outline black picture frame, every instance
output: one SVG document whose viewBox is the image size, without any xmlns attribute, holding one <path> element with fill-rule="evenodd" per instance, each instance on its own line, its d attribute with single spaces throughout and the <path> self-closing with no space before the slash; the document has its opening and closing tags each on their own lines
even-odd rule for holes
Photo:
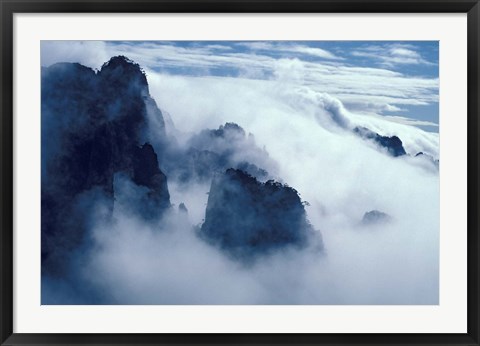
<svg viewBox="0 0 480 346">
<path fill-rule="evenodd" d="M 479 345 L 479 279 L 480 245 L 478 236 L 480 215 L 478 206 L 479 192 L 479 158 L 480 138 L 479 115 L 480 84 L 479 59 L 480 5 L 478 0 L 405 0 L 401 1 L 371 0 L 366 1 L 350 0 L 234 0 L 230 1 L 220 0 L 165 0 L 123 0 L 119 1 L 101 0 L 51 0 L 27 1 L 0 0 L 1 19 L 0 66 L 1 91 L 0 95 L 1 113 L 0 136 L 1 140 L 0 161 L 1 220 L 0 241 L 1 250 L 0 261 L 1 280 L 0 289 L 0 340 L 3 345 L 121 345 L 196 345 L 200 344 L 219 345 L 235 344 L 240 345 L 304 345 L 308 344 L 337 345 L 372 344 L 421 345 L 433 344 L 446 345 Z M 13 169 L 14 156 L 13 137 L 13 50 L 14 38 L 13 17 L 15 13 L 140 13 L 151 12 L 172 13 L 176 12 L 205 13 L 251 12 L 264 13 L 295 13 L 312 12 L 335 13 L 451 13 L 468 13 L 468 137 L 468 221 L 468 332 L 464 334 L 179 334 L 23 334 L 13 333 L 13 234 L 14 230 L 13 205 L 13 184 L 15 177 Z"/>
</svg>

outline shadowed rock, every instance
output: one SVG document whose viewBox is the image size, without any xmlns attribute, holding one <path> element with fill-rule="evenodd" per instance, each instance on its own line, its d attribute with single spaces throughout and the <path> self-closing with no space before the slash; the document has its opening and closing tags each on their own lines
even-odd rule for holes
<svg viewBox="0 0 480 346">
<path fill-rule="evenodd" d="M 287 186 L 271 180 L 263 184 L 243 171 L 229 168 L 225 173 L 216 176 L 213 180 L 209 195 L 205 220 L 200 233 L 203 238 L 223 249 L 235 257 L 242 259 L 251 259 L 257 256 L 290 246 L 298 248 L 306 247 L 313 236 L 315 232 L 307 220 L 305 210 L 296 190 Z"/>
<path fill-rule="evenodd" d="M 155 103 L 149 95 L 146 77 L 139 65 L 120 55 L 104 64 L 98 72 L 79 64 L 61 63 L 42 69 L 42 266 L 42 270 L 51 274 L 60 273 L 64 270 L 66 254 L 78 247 L 88 238 L 87 232 L 100 205 L 106 208 L 103 217 L 108 217 L 114 207 L 114 177 L 116 173 L 125 172 L 134 184 L 147 188 L 149 199 L 149 213 L 159 218 L 170 205 L 166 178 L 159 168 L 157 156 L 152 146 L 144 143 L 143 135 L 147 125 L 147 104 L 151 109 Z M 160 127 L 158 136 L 165 136 Z"/>
<path fill-rule="evenodd" d="M 387 137 L 389 136 L 382 136 L 377 133 L 370 130 L 364 127 L 355 127 L 353 131 L 355 133 L 361 137 L 365 139 L 370 140 L 374 142 L 381 147 L 386 149 L 389 154 L 394 157 L 402 156 L 407 154 L 403 146 L 402 142 L 399 137 L 395 136 Z"/>
<path fill-rule="evenodd" d="M 179 204 L 178 208 L 179 212 L 184 213 L 182 214 L 187 214 L 188 216 L 188 210 L 184 203 L 183 202 Z"/>
</svg>

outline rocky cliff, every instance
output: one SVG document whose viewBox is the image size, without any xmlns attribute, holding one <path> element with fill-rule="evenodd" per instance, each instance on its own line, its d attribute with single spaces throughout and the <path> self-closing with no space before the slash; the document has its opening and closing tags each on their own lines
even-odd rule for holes
<svg viewBox="0 0 480 346">
<path fill-rule="evenodd" d="M 133 183 L 148 188 L 150 210 L 154 208 L 156 217 L 160 217 L 170 204 L 166 177 L 160 169 L 157 155 L 152 146 L 144 142 L 144 134 L 148 121 L 147 106 L 151 108 L 153 100 L 150 96 L 145 75 L 139 65 L 122 56 L 112 58 L 97 72 L 78 64 L 63 63 L 42 69 L 42 270 L 52 273 L 62 272 L 65 254 L 84 243 L 89 228 L 100 203 L 106 210 L 104 218 L 114 209 L 114 175 L 123 171 Z M 166 135 L 160 131 L 159 136 Z"/>
<path fill-rule="evenodd" d="M 272 180 L 262 183 L 255 178 L 240 170 L 234 169 L 227 169 L 224 173 L 216 175 L 213 180 L 208 200 L 205 221 L 201 228 L 201 236 L 205 239 L 238 258 L 252 258 L 281 248 L 290 247 L 302 248 L 307 246 L 310 238 L 316 233 L 307 220 L 304 207 L 297 192 L 292 188 Z"/>
</svg>

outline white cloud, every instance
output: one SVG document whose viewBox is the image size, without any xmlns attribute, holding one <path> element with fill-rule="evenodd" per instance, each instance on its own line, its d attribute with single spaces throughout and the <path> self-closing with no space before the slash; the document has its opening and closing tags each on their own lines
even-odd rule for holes
<svg viewBox="0 0 480 346">
<path fill-rule="evenodd" d="M 332 53 L 322 49 L 309 47 L 300 44 L 263 42 L 241 42 L 236 45 L 249 47 L 250 51 L 234 52 L 229 46 L 218 44 L 181 47 L 169 42 L 121 43 L 104 43 L 95 41 L 77 42 L 53 41 L 42 47 L 42 65 L 48 65 L 57 61 L 78 61 L 89 66 L 97 68 L 110 57 L 116 55 L 125 55 L 137 62 L 149 73 L 155 71 L 166 71 L 170 68 L 176 68 L 183 72 L 189 68 L 191 74 L 209 76 L 214 69 L 222 69 L 245 78 L 268 80 L 274 78 L 281 79 L 283 83 L 290 83 L 292 88 L 306 86 L 320 93 L 327 93 L 339 99 L 352 111 L 363 113 L 378 113 L 398 111 L 406 106 L 428 105 L 438 102 L 438 94 L 439 82 L 438 78 L 425 78 L 405 75 L 383 68 L 350 66 L 336 56 L 329 56 L 334 60 L 302 61 L 302 54 L 319 55 L 328 56 Z M 388 60 L 393 64 L 393 59 L 400 59 L 402 63 L 418 58 L 418 54 L 409 45 L 389 45 L 388 47 L 372 46 L 365 48 L 363 52 L 354 52 L 354 54 L 367 54 L 384 62 Z M 275 58 L 266 54 L 271 51 L 288 52 L 297 57 L 283 57 Z"/>
<path fill-rule="evenodd" d="M 333 60 L 343 60 L 343 58 L 338 56 L 331 52 L 327 50 L 317 47 L 311 47 L 303 45 L 298 44 L 286 43 L 262 42 L 243 42 L 238 44 L 246 47 L 251 50 L 258 51 L 268 51 L 271 53 L 300 54 L 307 55 L 319 58 Z"/>
<path fill-rule="evenodd" d="M 408 152 L 414 155 L 421 150 L 435 157 L 439 156 L 438 133 L 427 133 L 420 129 L 408 125 L 433 125 L 428 122 L 410 120 L 403 117 L 387 117 L 375 115 L 362 115 L 348 111 L 339 102 L 337 106 L 326 106 L 335 104 L 332 97 L 308 87 L 296 87 L 281 80 L 264 81 L 234 78 L 200 77 L 184 77 L 167 75 L 149 74 L 149 82 L 152 95 L 157 99 L 160 106 L 165 108 L 172 116 L 180 129 L 187 132 L 203 127 L 216 128 L 226 120 L 237 121 L 240 125 L 247 126 L 245 130 L 255 133 L 265 131 L 264 138 L 275 137 L 271 129 L 272 123 L 267 121 L 270 117 L 284 115 L 288 130 L 300 121 L 298 117 L 306 117 L 332 131 L 337 131 L 338 124 L 343 123 L 346 128 L 365 126 L 383 135 L 397 135 L 402 139 Z M 268 144 L 261 141 L 263 137 L 255 136 L 261 146 Z M 297 74 L 297 71 L 288 69 L 283 72 Z M 283 126 L 278 129 L 280 135 L 286 130 Z M 188 90 L 184 97 L 182 91 Z"/>
<path fill-rule="evenodd" d="M 407 117 L 397 116 L 384 116 L 384 118 L 388 119 L 388 120 L 402 124 L 408 125 L 419 126 L 428 126 L 439 127 L 438 123 L 434 123 L 429 121 L 424 121 L 412 119 Z"/>
<path fill-rule="evenodd" d="M 162 228 L 130 217 L 120 209 L 116 210 L 117 224 L 107 229 L 99 223 L 95 231 L 95 240 L 99 246 L 85 268 L 85 275 L 96 285 L 108 293 L 114 302 L 137 304 L 438 304 L 439 196 L 439 178 L 437 172 L 427 169 L 414 158 L 392 158 L 350 131 L 354 126 L 365 126 L 383 135 L 400 137 L 408 153 L 414 154 L 421 151 L 439 158 L 438 135 L 404 124 L 407 120 L 397 117 L 387 118 L 362 114 L 346 109 L 341 101 L 357 104 L 360 109 L 399 111 L 402 105 L 427 104 L 438 101 L 438 79 L 410 77 L 385 69 L 353 67 L 340 63 L 328 64 L 307 62 L 300 59 L 275 59 L 269 56 L 246 53 L 211 54 L 217 47 L 182 48 L 169 44 L 145 44 L 138 46 L 125 44 L 107 45 L 93 43 L 87 48 L 73 44 L 80 62 L 96 67 L 102 64 L 105 56 L 123 54 L 145 66 L 152 95 L 159 106 L 170 114 L 173 122 L 181 132 L 196 132 L 205 128 L 216 128 L 227 121 L 237 123 L 255 135 L 256 143 L 278 163 L 278 178 L 296 189 L 308 203 L 307 214 L 314 228 L 322 232 L 326 249 L 325 257 L 308 251 L 282 253 L 259 262 L 251 268 L 242 267 L 194 236 L 186 223 L 172 215 Z M 205 76 L 199 77 L 175 75 L 159 72 L 164 65 L 177 67 L 192 66 L 208 69 L 232 66 L 241 67 L 247 71 L 270 71 L 274 78 L 262 79 Z M 204 217 L 207 186 L 193 185 L 185 190 L 169 180 L 173 203 L 186 202 L 191 222 L 195 224 Z M 365 228 L 358 226 L 364 213 L 375 209 L 388 213 L 395 221 L 376 227 Z M 74 59 L 60 43 L 52 43 L 41 62 L 47 65 L 59 59 Z M 401 51 L 394 54 L 406 56 L 411 52 Z M 88 52 L 89 48 L 98 48 L 94 53 Z"/>
<path fill-rule="evenodd" d="M 283 82 L 292 83 L 297 83 L 301 85 L 305 83 L 305 79 L 307 71 L 304 63 L 300 60 L 295 58 L 296 59 L 281 59 L 277 60 L 274 69 L 273 73 L 276 79 Z"/>
<path fill-rule="evenodd" d="M 102 41 L 45 41 L 41 41 L 41 65 L 46 67 L 58 62 L 76 62 L 92 68 L 99 68 L 111 57 L 107 51 L 107 44 Z"/>
<path fill-rule="evenodd" d="M 343 58 L 341 58 L 326 50 L 319 48 L 315 48 L 303 46 L 292 46 L 292 51 L 301 53 L 322 58 L 336 60 L 343 60 Z"/>
<path fill-rule="evenodd" d="M 410 49 L 399 47 L 394 47 L 390 49 L 391 54 L 395 56 L 401 56 L 405 57 L 418 59 L 421 58 L 420 54 L 417 53 L 417 52 Z"/>
<path fill-rule="evenodd" d="M 399 64 L 404 65 L 434 65 L 433 63 L 428 61 L 421 56 L 421 54 L 414 50 L 413 46 L 401 44 L 391 44 L 387 45 L 373 45 L 350 52 L 353 56 L 370 58 L 377 61 L 382 65 L 386 67 L 391 67 Z"/>
<path fill-rule="evenodd" d="M 237 43 L 237 45 L 246 47 L 252 50 L 270 50 L 274 49 L 274 44 L 273 46 L 272 42 L 260 41 L 251 41 L 247 42 L 243 42 Z"/>
<path fill-rule="evenodd" d="M 210 45 L 206 45 L 205 48 L 215 50 L 232 50 L 232 47 L 224 45 L 216 44 L 208 44 Z"/>
<path fill-rule="evenodd" d="M 260 261 L 253 267 L 243 267 L 225 257 L 220 251 L 201 242 L 184 226 L 173 218 L 165 232 L 158 232 L 157 228 L 137 220 L 125 218 L 125 213 L 118 212 L 119 221 L 113 230 L 98 228 L 96 233 L 101 250 L 93 256 L 86 271 L 96 279 L 101 276 L 103 288 L 121 303 L 196 304 L 438 304 L 439 182 L 437 173 L 426 169 L 413 158 L 393 158 L 379 151 L 374 145 L 355 136 L 347 129 L 356 126 L 366 126 L 382 134 L 400 136 L 409 152 L 422 151 L 438 155 L 438 135 L 427 133 L 413 127 L 392 122 L 380 117 L 362 116 L 348 112 L 332 97 L 307 88 L 292 89 L 288 83 L 232 78 L 170 76 L 151 72 L 149 76 L 151 92 L 160 106 L 168 110 L 177 126 L 184 131 L 195 131 L 206 127 L 215 128 L 227 121 L 235 121 L 255 135 L 256 140 L 279 164 L 279 177 L 297 190 L 310 205 L 307 209 L 308 217 L 316 229 L 322 231 L 327 254 L 321 256 L 310 251 L 282 253 Z M 205 186 L 191 186 L 189 191 L 179 191 L 178 186 L 170 185 L 175 203 L 185 201 L 195 224 L 202 217 L 206 201 Z M 394 217 L 394 222 L 374 227 L 360 227 L 359 223 L 364 213 L 374 209 L 380 210 Z M 339 127 L 332 112 L 348 121 L 347 128 Z"/>
</svg>

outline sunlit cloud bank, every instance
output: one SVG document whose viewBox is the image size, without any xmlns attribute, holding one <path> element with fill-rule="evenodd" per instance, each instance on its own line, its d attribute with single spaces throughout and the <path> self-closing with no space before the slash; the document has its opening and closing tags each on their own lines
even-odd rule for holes
<svg viewBox="0 0 480 346">
<path fill-rule="evenodd" d="M 426 132 L 414 126 L 422 120 L 401 117 L 402 106 L 438 103 L 438 78 L 412 76 L 379 67 L 348 66 L 340 52 L 319 47 L 313 48 L 300 43 L 277 47 L 279 54 L 301 54 L 300 58 L 269 55 L 263 52 L 276 48 L 276 43 L 250 42 L 242 52 L 221 43 L 183 48 L 169 43 L 147 43 L 136 46 L 126 43 L 98 45 L 94 55 L 89 48 L 78 53 L 78 61 L 97 68 L 104 62 L 103 56 L 121 53 L 144 65 L 147 76 L 150 93 L 164 114 L 168 113 L 167 131 L 178 138 L 181 146 L 203 129 L 215 129 L 228 122 L 236 123 L 254 136 L 256 146 L 268 153 L 272 177 L 295 188 L 305 202 L 308 220 L 323 239 L 326 251 L 288 249 L 273 253 L 252 264 L 244 265 L 199 238 L 195 227 L 204 221 L 210 183 L 191 181 L 185 184 L 175 179 L 168 180 L 172 209 L 161 222 L 147 222 L 131 213 L 130 198 L 136 191 L 126 190 L 114 208 L 114 224 L 106 224 L 97 219 L 92 231 L 94 250 L 81 257 L 81 277 L 93 290 L 105 293 L 105 303 L 118 304 L 438 304 L 439 236 L 439 172 L 429 161 L 415 155 L 421 151 L 435 159 L 440 158 L 438 133 Z M 393 158 L 376 145 L 357 136 L 352 130 L 360 125 L 384 136 L 399 136 L 408 155 Z M 403 64 L 432 65 L 411 45 L 390 46 L 382 65 L 395 64 L 397 58 L 409 58 Z M 366 225 L 362 221 L 364 214 L 375 209 L 389 215 L 392 220 Z M 160 66 L 183 67 L 190 65 L 203 68 L 203 74 L 175 73 Z M 66 49 L 41 54 L 45 65 L 67 56 Z M 206 71 L 233 66 L 243 73 L 220 76 Z M 351 54 L 360 56 L 381 48 L 373 46 Z M 182 202 L 188 210 L 187 216 L 177 208 Z M 383 111 L 399 113 L 385 118 Z"/>
</svg>

